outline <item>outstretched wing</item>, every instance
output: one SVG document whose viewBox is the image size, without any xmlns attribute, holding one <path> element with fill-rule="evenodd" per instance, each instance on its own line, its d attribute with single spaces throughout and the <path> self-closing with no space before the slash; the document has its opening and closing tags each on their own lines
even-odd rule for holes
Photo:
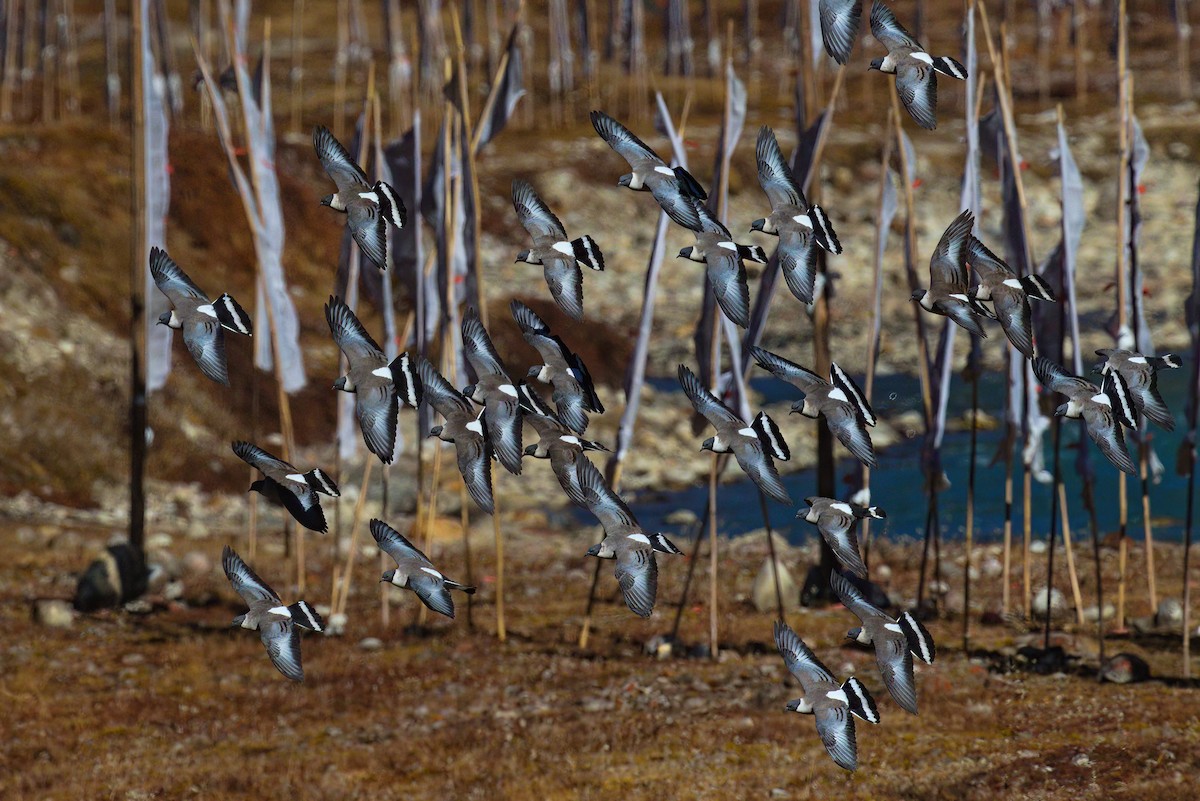
<svg viewBox="0 0 1200 801">
<path fill-rule="evenodd" d="M 515 179 L 512 183 L 512 197 L 515 210 L 521 223 L 535 240 L 540 237 L 551 236 L 559 240 L 566 240 L 566 233 L 562 224 L 528 182 L 522 179 Z"/>
<path fill-rule="evenodd" d="M 414 545 L 396 530 L 380 519 L 371 519 L 369 527 L 372 535 L 380 549 L 386 553 L 399 564 L 402 559 L 414 559 L 422 562 L 431 567 L 433 566 L 429 559 Z"/>
<path fill-rule="evenodd" d="M 782 155 L 776 138 L 771 128 L 763 126 L 759 132 L 756 144 L 756 158 L 759 183 L 774 209 L 782 205 L 792 205 L 804 208 L 808 208 L 802 191 L 795 181 L 790 168 Z M 855 7 L 859 0 L 853 0 Z"/>
<path fill-rule="evenodd" d="M 922 49 L 920 45 L 898 21 L 892 11 L 879 0 L 874 0 L 870 17 L 871 34 L 888 49 L 905 46 Z"/>
<path fill-rule="evenodd" d="M 339 192 L 356 192 L 361 189 L 369 190 L 370 186 L 365 174 L 341 144 L 326 127 L 318 125 L 314 128 L 313 135 L 314 148 L 326 172 L 335 183 Z"/>
<path fill-rule="evenodd" d="M 240 557 L 230 546 L 225 545 L 222 552 L 222 566 L 227 577 L 236 592 L 248 605 L 252 605 L 255 601 L 281 602 L 279 597 Z"/>
</svg>

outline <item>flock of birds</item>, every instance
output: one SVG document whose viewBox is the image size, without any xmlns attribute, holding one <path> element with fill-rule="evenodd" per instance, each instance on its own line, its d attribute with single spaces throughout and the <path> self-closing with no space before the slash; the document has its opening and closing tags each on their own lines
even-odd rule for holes
<svg viewBox="0 0 1200 801">
<path fill-rule="evenodd" d="M 356 395 L 356 414 L 367 448 L 385 463 L 392 461 L 400 406 L 427 403 L 445 419 L 428 433 L 454 445 L 465 486 L 479 509 L 493 514 L 492 459 L 519 475 L 523 456 L 547 460 L 568 499 L 594 514 L 605 534 L 587 555 L 614 560 L 616 579 L 629 610 L 649 618 L 656 601 L 658 568 L 655 553 L 682 553 L 664 535 L 646 530 L 585 454 L 606 447 L 584 438 L 590 415 L 605 411 L 583 361 L 528 306 L 514 299 L 509 308 L 526 341 L 543 361 L 514 382 L 479 317 L 468 308 L 461 325 L 463 351 L 477 380 L 459 391 L 422 355 L 401 354 L 391 362 L 349 307 L 336 296 L 325 305 L 326 322 L 350 369 L 333 387 Z M 1033 363 L 1033 371 L 1046 387 L 1069 398 L 1057 414 L 1084 419 L 1089 434 L 1112 464 L 1131 474 L 1135 468 L 1124 446 L 1122 426 L 1135 426 L 1135 411 L 1170 429 L 1172 420 L 1155 387 L 1156 370 L 1180 365 L 1174 357 L 1147 357 L 1125 350 L 1105 350 L 1100 388 L 1035 353 L 1029 300 L 1054 301 L 1052 289 L 1037 276 L 1019 277 L 972 234 L 974 219 L 967 210 L 949 224 L 930 260 L 930 286 L 911 295 L 925 310 L 948 317 L 976 336 L 985 337 L 982 318 L 996 319 L 1014 348 Z M 678 255 L 704 264 L 721 312 L 740 327 L 749 323 L 749 293 L 744 260 L 768 261 L 762 247 L 739 244 L 708 208 L 703 187 L 683 167 L 672 168 L 617 120 L 597 110 L 590 115 L 595 131 L 631 166 L 618 185 L 651 193 L 670 219 L 695 233 L 695 243 Z M 913 657 L 932 664 L 936 645 L 911 612 L 893 618 L 867 600 L 866 571 L 854 532 L 857 519 L 886 516 L 881 508 L 811 496 L 797 516 L 816 525 L 843 567 L 832 575 L 832 590 L 862 622 L 847 637 L 873 646 L 887 692 L 904 711 L 918 713 Z M 750 230 L 779 237 L 775 255 L 791 292 L 804 304 L 813 302 L 817 248 L 840 254 L 841 245 L 825 210 L 806 201 L 770 129 L 763 127 L 756 142 L 757 174 L 772 211 Z M 833 761 L 850 771 L 858 764 L 853 716 L 877 724 L 880 713 L 867 687 L 855 677 L 839 683 L 795 632 L 782 621 L 775 623 L 775 644 L 805 692 L 786 709 L 814 715 L 818 732 Z M 229 385 L 223 331 L 251 335 L 251 319 L 228 293 L 211 301 L 163 250 L 150 255 L 150 273 L 174 307 L 158 321 L 179 330 L 198 367 L 211 379 Z M 385 182 L 372 182 L 327 129 L 316 128 L 313 147 L 338 191 L 320 202 L 346 215 L 348 228 L 363 254 L 382 269 L 387 265 L 388 227 L 403 227 L 407 216 L 400 195 Z M 514 210 L 534 242 L 516 261 L 542 265 L 551 296 L 576 321 L 583 317 L 582 266 L 603 271 L 604 255 L 590 235 L 574 239 L 527 181 L 512 184 Z M 792 504 L 774 463 L 791 455 L 777 424 L 763 412 L 747 423 L 680 364 L 677 379 L 692 404 L 716 431 L 701 449 L 731 454 L 763 494 L 779 503 Z M 833 362 L 828 379 L 767 350 L 752 348 L 756 364 L 802 392 L 791 412 L 825 420 L 846 449 L 865 465 L 877 464 L 869 433 L 877 418 L 853 378 Z M 221 562 L 232 585 L 250 608 L 233 625 L 258 631 L 274 665 L 289 679 L 302 681 L 299 628 L 323 631 L 322 617 L 303 600 L 289 606 L 227 545 Z M 962 79 L 966 72 L 954 59 L 929 56 L 877 0 L 871 10 L 871 30 L 889 53 L 870 67 L 894 74 L 905 107 L 923 128 L 935 127 L 936 71 Z M 298 523 L 316 532 L 328 530 L 318 495 L 339 496 L 337 484 L 319 467 L 304 472 L 249 442 L 234 442 L 233 453 L 263 474 L 250 488 L 284 507 Z M 453 589 L 472 594 L 475 589 L 449 579 L 415 546 L 383 520 L 373 519 L 369 526 L 377 545 L 397 563 L 380 581 L 413 591 L 430 610 L 454 618 Z M 845 63 L 858 25 L 859 4 L 821 0 L 820 15 L 825 46 L 838 63 Z M 525 421 L 534 426 L 538 441 L 523 448 Z M 551 385 L 552 410 L 532 382 Z"/>
</svg>

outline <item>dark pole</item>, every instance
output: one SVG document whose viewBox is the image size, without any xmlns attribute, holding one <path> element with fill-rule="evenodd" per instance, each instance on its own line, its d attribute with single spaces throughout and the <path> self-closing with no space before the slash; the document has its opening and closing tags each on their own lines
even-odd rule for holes
<svg viewBox="0 0 1200 801">
<path fill-rule="evenodd" d="M 145 223 L 145 173 L 143 51 L 143 0 L 131 0 L 130 13 L 132 28 L 130 39 L 130 83 L 132 88 L 131 167 L 131 205 L 132 227 L 129 280 L 130 284 L 130 322 L 131 388 L 129 418 L 130 452 L 130 486 L 129 543 L 139 554 L 143 553 L 145 518 L 144 480 L 146 453 L 147 407 L 145 368 L 143 357 L 145 347 L 144 316 L 144 292 L 147 251 Z"/>
<path fill-rule="evenodd" d="M 777 605 L 777 619 L 784 620 L 784 607 L 778 571 L 778 565 L 773 537 L 773 531 L 770 523 L 768 507 L 765 494 L 759 488 L 758 493 L 761 511 L 768 544 L 769 558 L 771 562 L 771 571 L 773 579 Z"/>
<path fill-rule="evenodd" d="M 688 568 L 679 600 L 676 606 L 676 612 L 671 631 L 670 639 L 673 643 L 677 638 L 683 610 L 686 604 L 699 555 L 700 546 L 702 538 L 701 536 L 708 522 L 709 507 L 706 503 L 703 517 L 699 519 L 693 529 L 693 547 L 688 559 Z"/>
<path fill-rule="evenodd" d="M 1059 515 L 1059 495 L 1058 488 L 1061 480 L 1060 463 L 1060 449 L 1061 419 L 1056 415 L 1053 419 L 1054 433 L 1054 451 L 1051 513 L 1049 527 L 1048 558 L 1044 634 L 1044 649 L 1048 650 L 1050 646 L 1051 612 L 1051 599 L 1053 584 L 1054 557 Z"/>
</svg>

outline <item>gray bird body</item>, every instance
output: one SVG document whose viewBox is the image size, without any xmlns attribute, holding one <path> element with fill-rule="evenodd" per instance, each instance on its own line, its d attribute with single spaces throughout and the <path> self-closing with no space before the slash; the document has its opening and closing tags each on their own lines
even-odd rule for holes
<svg viewBox="0 0 1200 801">
<path fill-rule="evenodd" d="M 337 193 L 322 198 L 322 204 L 347 215 L 347 224 L 353 237 L 363 253 L 381 269 L 387 268 L 387 226 L 402 228 L 406 221 L 406 212 L 402 201 L 391 185 L 380 181 L 371 184 L 364 172 L 335 137 L 324 126 L 317 126 L 313 132 L 314 148 L 326 173 L 335 182 Z"/>
<path fill-rule="evenodd" d="M 325 307 L 326 319 L 335 342 L 347 359 L 349 371 L 334 384 L 334 388 L 355 394 L 356 417 L 368 448 L 386 464 L 392 461 L 401 399 L 391 366 L 382 350 L 370 336 L 356 316 L 340 298 L 331 296 Z M 415 385 L 410 384 L 403 389 L 407 394 L 403 401 L 415 407 L 419 402 L 419 394 Z"/>
<path fill-rule="evenodd" d="M 251 630 L 257 630 L 273 664 L 288 679 L 303 682 L 303 673 L 298 627 L 320 632 L 325 626 L 319 615 L 303 600 L 289 606 L 283 603 L 276 592 L 258 577 L 254 572 L 227 544 L 222 551 L 222 566 L 233 588 L 249 607 L 247 612 L 235 618 L 232 625 Z"/>
<path fill-rule="evenodd" d="M 614 573 L 628 608 L 640 617 L 647 618 L 651 615 L 656 601 L 658 568 L 654 555 L 655 550 L 676 555 L 682 552 L 661 534 L 649 534 L 644 531 L 626 504 L 609 487 L 597 468 L 586 458 L 578 461 L 577 470 L 585 507 L 599 520 L 605 532 L 601 542 L 590 549 L 588 555 L 615 560 Z"/>
<path fill-rule="evenodd" d="M 455 589 L 474 595 L 475 588 L 451 580 L 438 571 L 427 557 L 400 533 L 379 519 L 371 519 L 369 529 L 379 548 L 396 562 L 396 568 L 383 574 L 381 580 L 399 588 L 411 590 L 429 609 L 454 619 L 454 604 L 449 589 Z"/>
<path fill-rule="evenodd" d="M 961 80 L 967 77 L 965 68 L 953 58 L 931 56 L 899 23 L 892 12 L 878 0 L 873 1 L 870 19 L 872 35 L 888 50 L 886 57 L 872 61 L 870 68 L 895 75 L 897 92 L 903 105 L 913 119 L 923 128 L 932 129 L 936 127 L 937 82 L 936 72 Z"/>
<path fill-rule="evenodd" d="M 325 472 L 318 468 L 302 473 L 292 465 L 249 442 L 237 441 L 232 444 L 233 452 L 244 461 L 259 470 L 264 476 L 264 480 L 254 482 L 250 489 L 261 493 L 270 500 L 279 502 L 301 525 L 318 532 L 326 532 L 328 528 L 319 500 L 318 493 L 336 497 L 340 495 L 338 488 Z"/>
<path fill-rule="evenodd" d="M 752 347 L 749 352 L 759 365 L 780 379 L 798 388 L 804 395 L 803 400 L 793 403 L 792 412 L 814 419 L 821 415 L 825 416 L 830 429 L 847 449 L 866 466 L 875 467 L 877 462 L 867 428 L 875 425 L 876 417 L 859 389 L 836 363 L 831 364 L 831 382 L 802 367 L 762 348 Z"/>
<path fill-rule="evenodd" d="M 880 720 L 873 700 L 864 686 L 852 677 L 841 685 L 794 631 L 781 620 L 774 623 L 775 642 L 787 668 L 803 687 L 803 697 L 787 703 L 788 711 L 814 715 L 817 731 L 829 755 L 841 767 L 852 772 L 857 766 L 857 749 L 853 714 L 873 724 Z"/>
<path fill-rule="evenodd" d="M 578 320 L 583 316 L 583 296 L 581 262 L 593 270 L 602 271 L 604 266 L 602 253 L 589 236 L 570 241 L 562 224 L 528 182 L 519 179 L 512 182 L 512 196 L 515 210 L 523 226 L 533 239 L 533 247 L 519 254 L 516 261 L 542 265 L 546 282 L 556 303 L 572 318 Z"/>
<path fill-rule="evenodd" d="M 970 281 L 967 267 L 968 243 L 974 223 L 973 215 L 970 210 L 965 210 L 953 221 L 943 234 L 930 260 L 930 282 L 928 290 L 919 290 L 913 293 L 912 300 L 916 301 L 927 311 L 948 317 L 971 333 L 981 337 L 986 337 L 978 316 L 987 312 L 969 295 Z"/>
<path fill-rule="evenodd" d="M 553 334 L 543 320 L 527 306 L 514 299 L 510 304 L 510 310 L 525 339 L 542 357 L 543 365 L 530 369 L 528 376 L 553 386 L 552 397 L 559 419 L 577 434 L 584 434 L 588 425 L 587 412 L 604 413 L 604 408 L 597 396 L 586 368 L 577 355 L 570 351 L 562 340 Z"/>
<path fill-rule="evenodd" d="M 934 643 L 925 628 L 908 612 L 899 619 L 893 618 L 869 603 L 861 592 L 843 576 L 836 572 L 831 575 L 831 587 L 844 605 L 857 616 L 863 625 L 849 632 L 847 636 L 862 644 L 873 645 L 880 674 L 892 698 L 904 709 L 914 715 L 918 714 L 913 654 L 928 664 L 933 662 L 936 653 Z"/>
<path fill-rule="evenodd" d="M 744 256 L 765 264 L 767 258 L 760 247 L 737 245 L 726 227 L 712 215 L 703 203 L 692 200 L 701 223 L 694 229 L 695 245 L 680 250 L 678 257 L 705 264 L 707 277 L 718 304 L 725 315 L 736 324 L 744 328 L 749 326 L 750 300 L 746 270 L 742 260 Z"/>
<path fill-rule="evenodd" d="M 692 198 L 706 199 L 703 191 L 691 176 L 684 171 L 670 168 L 656 153 L 616 120 L 601 111 L 593 111 L 590 116 L 594 128 L 613 150 L 623 157 L 632 169 L 631 173 L 621 177 L 619 184 L 635 191 L 649 191 L 662 208 L 675 223 L 692 230 L 698 230 L 701 224 Z"/>
<path fill-rule="evenodd" d="M 491 470 L 491 447 L 486 436 L 485 411 L 477 415 L 470 401 L 453 387 L 425 357 L 417 356 L 417 371 L 424 389 L 424 397 L 445 420 L 444 425 L 434 427 L 429 434 L 455 445 L 458 469 L 472 498 L 481 509 L 490 514 L 494 512 Z"/>
<path fill-rule="evenodd" d="M 1023 279 L 1018 278 L 1008 265 L 974 237 L 970 235 L 968 243 L 968 260 L 979 281 L 978 285 L 969 292 L 970 297 L 978 301 L 987 300 L 991 301 L 994 313 L 1011 344 L 1027 358 L 1033 359 L 1034 347 L 1030 298 L 1053 301 L 1054 297 L 1049 288 L 1039 276 L 1031 275 Z"/>
<path fill-rule="evenodd" d="M 779 502 L 790 505 L 791 499 L 783 485 L 767 447 L 756 430 L 729 409 L 708 391 L 685 365 L 678 365 L 678 379 L 695 410 L 703 416 L 716 430 L 716 436 L 704 443 L 703 450 L 710 450 L 715 453 L 731 452 L 743 470 L 764 494 Z"/>
<path fill-rule="evenodd" d="M 589 450 L 608 451 L 599 443 L 581 438 L 556 418 L 526 412 L 525 417 L 539 434 L 539 441 L 526 447 L 524 455 L 540 459 L 548 459 L 552 470 L 560 485 L 571 501 L 586 508 L 586 504 L 578 476 L 578 463 L 587 459 L 583 452 Z"/>
<path fill-rule="evenodd" d="M 1065 395 L 1069 401 L 1059 407 L 1054 414 L 1074 419 L 1082 418 L 1090 437 L 1114 466 L 1130 475 L 1136 475 L 1137 469 L 1126 449 L 1122 425 L 1135 428 L 1133 401 L 1123 379 L 1114 371 L 1106 374 L 1103 389 L 1082 378 L 1073 376 L 1060 366 L 1045 357 L 1037 357 L 1033 362 L 1033 371 L 1038 379 L 1048 390 Z"/>
<path fill-rule="evenodd" d="M 197 365 L 208 378 L 227 386 L 229 381 L 223 329 L 248 336 L 252 333 L 250 319 L 230 295 L 224 294 L 214 301 L 210 299 L 162 249 L 152 247 L 149 260 L 149 269 L 158 289 L 169 299 L 173 307 L 171 311 L 160 316 L 158 323 L 181 331 L 187 348 Z"/>
<path fill-rule="evenodd" d="M 783 157 L 773 131 L 765 126 L 760 129 L 756 145 L 756 157 L 759 181 L 772 206 L 772 212 L 765 218 L 753 222 L 752 230 L 780 237 L 776 253 L 786 282 L 793 295 L 806 304 L 812 303 L 817 267 L 817 255 L 814 244 L 834 254 L 842 253 L 842 247 L 824 211 L 818 206 L 808 204 Z"/>
<path fill-rule="evenodd" d="M 867 578 L 867 569 L 861 558 L 855 530 L 855 521 L 868 517 L 878 519 L 886 518 L 886 514 L 875 506 L 864 507 L 830 498 L 812 496 L 805 499 L 810 508 L 799 512 L 796 516 L 816 525 L 820 533 L 844 568 L 861 578 Z"/>
<path fill-rule="evenodd" d="M 498 460 L 511 474 L 521 473 L 522 437 L 521 412 L 517 386 L 509 377 L 488 333 L 473 310 L 469 308 L 462 321 L 463 352 L 477 377 L 476 383 L 463 394 L 485 407 L 489 443 Z"/>
<path fill-rule="evenodd" d="M 1160 357 L 1143 355 L 1134 351 L 1119 349 L 1100 349 L 1095 352 L 1105 360 L 1094 369 L 1099 373 L 1104 374 L 1114 370 L 1125 381 L 1134 405 L 1138 411 L 1164 429 L 1170 431 L 1174 429 L 1174 419 L 1157 388 L 1157 374 L 1160 369 L 1173 369 L 1181 366 L 1179 359 L 1171 353 Z"/>
</svg>

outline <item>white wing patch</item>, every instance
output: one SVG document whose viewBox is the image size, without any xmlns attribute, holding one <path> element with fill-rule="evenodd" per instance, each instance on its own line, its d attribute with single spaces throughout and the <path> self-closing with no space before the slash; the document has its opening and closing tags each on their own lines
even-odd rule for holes
<svg viewBox="0 0 1200 801">
<path fill-rule="evenodd" d="M 628 535 L 627 539 L 637 542 L 645 544 L 650 544 L 650 539 L 644 534 L 639 532 Z"/>
<path fill-rule="evenodd" d="M 392 378 L 392 373 L 390 368 L 386 366 L 383 366 L 372 371 L 372 375 L 379 377 L 388 379 Z"/>
<path fill-rule="evenodd" d="M 849 504 L 841 502 L 830 503 L 829 508 L 845 515 L 852 516 L 853 512 Z"/>
<path fill-rule="evenodd" d="M 571 435 L 562 435 L 559 440 L 571 445 L 580 445 L 580 441 L 578 437 Z"/>
<path fill-rule="evenodd" d="M 307 484 L 307 480 L 304 474 L 296 473 L 286 475 L 286 479 L 298 482 L 303 484 Z"/>
<path fill-rule="evenodd" d="M 514 398 L 518 397 L 518 392 L 515 386 L 508 384 L 500 385 L 498 388 L 501 392 Z"/>
<path fill-rule="evenodd" d="M 739 429 L 738 433 L 743 436 L 753 438 L 757 438 L 757 433 L 754 429 L 750 427 Z"/>
<path fill-rule="evenodd" d="M 834 388 L 833 390 L 829 391 L 828 396 L 831 400 L 842 402 L 848 402 L 849 399 L 843 390 L 839 388 Z"/>
<path fill-rule="evenodd" d="M 197 312 L 211 317 L 216 318 L 217 316 L 214 306 L 211 304 L 206 304 L 196 307 Z"/>
<path fill-rule="evenodd" d="M 958 293 L 950 293 L 949 297 L 959 300 L 963 302 L 968 302 L 968 298 L 966 294 Z"/>
<path fill-rule="evenodd" d="M 432 568 L 422 566 L 420 570 L 439 579 L 443 578 L 442 574 L 436 570 Z"/>
<path fill-rule="evenodd" d="M 725 249 L 733 251 L 737 251 L 737 245 L 733 242 L 717 242 L 718 246 Z"/>
<path fill-rule="evenodd" d="M 674 172 L 668 167 L 662 165 L 658 165 L 654 167 L 654 172 L 661 174 L 670 176 L 674 177 Z"/>
<path fill-rule="evenodd" d="M 918 51 L 910 53 L 911 57 L 926 64 L 931 65 L 933 64 L 933 59 L 928 53 Z"/>
<path fill-rule="evenodd" d="M 1015 278 L 1011 278 L 1003 281 L 1003 285 L 1013 288 L 1021 290 L 1022 286 L 1019 280 Z"/>
<path fill-rule="evenodd" d="M 291 614 L 286 606 L 280 606 L 269 609 L 268 612 L 271 614 L 290 618 Z"/>
<path fill-rule="evenodd" d="M 470 431 L 482 436 L 483 432 L 483 426 L 481 422 L 478 420 L 471 421 L 465 424 L 465 428 Z"/>
<path fill-rule="evenodd" d="M 574 249 L 570 242 L 556 242 L 551 246 L 553 250 L 567 256 L 574 257 Z"/>
<path fill-rule="evenodd" d="M 889 631 L 896 633 L 902 633 L 902 627 L 896 623 L 884 623 L 884 628 Z"/>
<path fill-rule="evenodd" d="M 1110 408 L 1112 404 L 1110 399 L 1105 393 L 1100 393 L 1091 397 L 1090 401 Z"/>
<path fill-rule="evenodd" d="M 1134 356 L 1127 359 L 1128 362 L 1134 364 L 1147 364 L 1147 359 L 1143 356 Z"/>
<path fill-rule="evenodd" d="M 811 229 L 813 228 L 813 224 L 810 215 L 806 214 L 800 214 L 802 215 L 797 215 L 792 218 L 794 222 Z"/>
<path fill-rule="evenodd" d="M 849 702 L 848 696 L 844 690 L 839 688 L 840 689 L 829 691 L 827 693 L 827 697 L 833 700 L 839 701 L 848 706 Z"/>
</svg>

